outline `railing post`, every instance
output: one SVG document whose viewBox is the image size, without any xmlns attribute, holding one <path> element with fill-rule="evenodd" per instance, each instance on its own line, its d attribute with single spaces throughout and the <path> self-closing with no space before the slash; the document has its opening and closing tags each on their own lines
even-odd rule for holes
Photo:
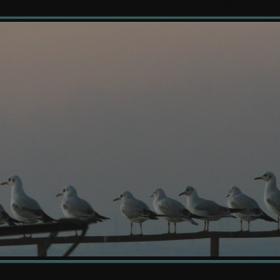
<svg viewBox="0 0 280 280">
<path fill-rule="evenodd" d="M 219 238 L 217 237 L 211 237 L 210 244 L 210 256 L 213 257 L 219 256 Z"/>
<path fill-rule="evenodd" d="M 38 257 L 42 256 L 44 256 L 42 257 L 47 256 L 47 252 L 45 246 L 45 244 L 43 243 L 38 243 L 37 246 L 37 253 Z"/>
</svg>

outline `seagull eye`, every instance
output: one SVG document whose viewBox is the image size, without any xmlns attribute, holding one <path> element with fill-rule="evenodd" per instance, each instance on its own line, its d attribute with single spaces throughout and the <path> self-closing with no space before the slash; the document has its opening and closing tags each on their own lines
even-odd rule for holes
<svg viewBox="0 0 280 280">
<path fill-rule="evenodd" d="M 15 182 L 15 179 L 11 180 L 14 182 Z"/>
<path fill-rule="evenodd" d="M 11 181 L 11 178 L 9 178 L 8 181 Z"/>
</svg>

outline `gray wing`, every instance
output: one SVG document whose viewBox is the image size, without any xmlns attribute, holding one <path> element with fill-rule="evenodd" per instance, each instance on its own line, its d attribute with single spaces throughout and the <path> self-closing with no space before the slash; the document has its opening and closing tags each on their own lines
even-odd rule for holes
<svg viewBox="0 0 280 280">
<path fill-rule="evenodd" d="M 195 214 L 202 216 L 210 216 L 220 214 L 220 211 L 225 211 L 221 209 L 223 208 L 219 208 L 223 206 L 219 206 L 216 202 L 204 199 L 200 199 L 196 204 L 195 211 L 196 209 L 196 213 Z"/>
<path fill-rule="evenodd" d="M 1 212 L 1 219 L 10 225 L 14 225 L 18 223 L 21 223 L 22 225 L 23 222 L 17 220 L 9 216 L 9 214 L 3 209 L 0 210 Z"/>
<path fill-rule="evenodd" d="M 145 213 L 147 214 L 147 211 L 150 211 L 149 207 L 142 201 L 137 199 L 129 199 L 124 202 L 126 203 L 122 203 L 121 208 L 122 213 L 125 215 L 130 219 L 141 217 L 144 215 L 145 216 L 144 212 Z"/>
<path fill-rule="evenodd" d="M 33 209 L 26 207 L 18 205 L 15 202 L 12 206 L 13 210 L 19 215 L 27 218 L 34 219 L 32 218 L 38 219 L 42 217 L 43 213 L 43 211 L 39 209 Z"/>
<path fill-rule="evenodd" d="M 102 216 L 95 211 L 93 209 L 90 204 L 86 201 L 78 197 L 74 197 L 76 198 L 69 198 L 65 201 L 62 202 L 62 206 L 64 210 L 65 210 L 74 217 L 78 219 L 82 219 L 86 221 L 88 223 L 92 223 L 103 222 L 103 220 L 105 220 L 110 219 L 110 218 L 103 216 Z"/>
<path fill-rule="evenodd" d="M 232 207 L 235 208 L 251 209 L 255 209 L 260 207 L 259 206 L 257 202 L 252 198 L 244 194 L 240 194 L 235 196 L 234 196 L 232 200 L 231 201 Z"/>
<path fill-rule="evenodd" d="M 88 202 L 84 200 L 77 197 L 70 199 L 68 199 L 62 203 L 62 207 L 69 212 L 69 213 L 77 218 L 87 218 L 94 215 L 96 213 Z"/>
<path fill-rule="evenodd" d="M 280 203 L 274 199 L 272 198 L 270 198 L 266 200 L 268 204 L 275 208 L 276 210 L 280 212 Z"/>
<path fill-rule="evenodd" d="M 181 216 L 182 214 L 181 212 L 184 208 L 184 206 L 179 202 L 175 200 L 171 199 L 163 199 L 158 202 L 158 207 L 161 212 L 168 216 Z"/>
</svg>

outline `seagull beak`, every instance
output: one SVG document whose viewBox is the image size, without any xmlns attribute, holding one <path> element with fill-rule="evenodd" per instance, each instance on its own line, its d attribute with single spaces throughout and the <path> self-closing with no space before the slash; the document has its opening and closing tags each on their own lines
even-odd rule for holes
<svg viewBox="0 0 280 280">
<path fill-rule="evenodd" d="M 62 194 L 64 193 L 60 193 L 56 195 L 56 197 L 64 195 Z"/>
<path fill-rule="evenodd" d="M 187 193 L 183 192 L 178 195 L 180 196 L 185 194 Z"/>
<path fill-rule="evenodd" d="M 257 177 L 253 180 L 261 180 L 263 178 L 261 177 Z"/>
<path fill-rule="evenodd" d="M 112 201 L 114 201 L 120 200 L 120 197 L 116 198 Z"/>
<path fill-rule="evenodd" d="M 229 194 L 226 196 L 229 197 L 231 195 Z"/>
<path fill-rule="evenodd" d="M 8 185 L 8 182 L 4 182 L 2 183 L 0 184 L 2 185 Z"/>
<path fill-rule="evenodd" d="M 156 196 L 155 195 L 154 192 L 151 196 L 152 197 Z"/>
</svg>

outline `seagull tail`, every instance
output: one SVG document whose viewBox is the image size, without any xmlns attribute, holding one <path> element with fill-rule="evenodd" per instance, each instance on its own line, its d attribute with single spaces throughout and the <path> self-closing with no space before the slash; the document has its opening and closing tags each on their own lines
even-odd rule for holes
<svg viewBox="0 0 280 280">
<path fill-rule="evenodd" d="M 198 223 L 191 219 L 189 221 L 194 225 L 198 225 Z"/>
<path fill-rule="evenodd" d="M 7 221 L 10 226 L 13 225 L 20 224 L 24 224 L 24 222 L 17 220 L 11 217 L 7 220 Z"/>
<path fill-rule="evenodd" d="M 258 218 L 268 221 L 272 222 L 276 222 L 277 224 L 277 221 L 271 217 L 266 214 L 266 213 L 262 211 L 262 213 Z"/>
<path fill-rule="evenodd" d="M 158 220 L 158 217 L 161 217 L 166 215 L 161 215 L 154 212 L 148 209 L 145 208 L 141 211 L 143 212 L 139 212 L 142 216 L 147 217 L 150 219 L 157 220 Z"/>
<path fill-rule="evenodd" d="M 98 221 L 103 222 L 103 220 L 107 220 L 110 219 L 110 218 L 100 215 L 97 213 L 96 212 L 96 217 Z"/>
<path fill-rule="evenodd" d="M 54 222 L 58 220 L 52 218 L 45 213 L 43 212 L 41 219 L 43 222 Z"/>
<path fill-rule="evenodd" d="M 192 218 L 201 219 L 205 219 L 208 217 L 203 216 L 195 215 L 197 214 L 190 213 L 190 217 Z"/>
<path fill-rule="evenodd" d="M 247 209 L 239 208 L 228 208 L 230 212 L 230 213 L 234 213 L 241 212 L 242 213 L 243 212 L 247 212 L 248 210 Z"/>
</svg>

